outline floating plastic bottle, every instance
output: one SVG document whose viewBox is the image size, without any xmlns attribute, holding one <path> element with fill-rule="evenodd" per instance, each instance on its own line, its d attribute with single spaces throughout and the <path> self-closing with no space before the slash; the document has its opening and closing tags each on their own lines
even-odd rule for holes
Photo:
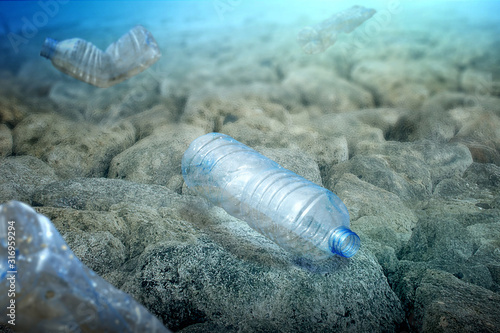
<svg viewBox="0 0 500 333">
<path fill-rule="evenodd" d="M 340 199 L 330 191 L 313 183 L 282 167 L 278 164 L 245 145 L 226 135 L 218 133 L 209 133 L 194 140 L 184 154 L 182 161 L 182 173 L 187 186 L 230 214 L 247 222 L 252 228 L 266 236 L 283 248 L 300 257 L 315 260 L 324 259 L 335 254 L 345 257 L 352 257 L 360 247 L 359 237 L 349 229 L 350 218 L 346 207 Z"/>
<path fill-rule="evenodd" d="M 312 27 L 305 27 L 299 32 L 297 38 L 305 53 L 312 54 L 321 53 L 336 42 L 338 34 L 343 33 L 350 33 L 360 25 L 373 16 L 377 12 L 373 9 L 367 8 L 360 6 L 353 6 L 346 10 L 336 13 L 329 18 Z"/>
<path fill-rule="evenodd" d="M 166 333 L 171 332 L 143 306 L 135 301 L 133 297 L 117 289 L 79 261 L 48 218 L 36 212 L 28 205 L 15 201 L 0 205 L 0 305 L 3 310 L 1 323 L 17 332 L 63 333 L 70 332 L 145 332 Z"/>
<path fill-rule="evenodd" d="M 138 25 L 109 46 L 104 52 L 91 43 L 79 38 L 58 41 L 47 37 L 41 49 L 40 55 L 51 60 L 53 66 L 62 72 L 77 79 L 101 88 L 109 87 L 125 80 L 143 71 L 152 65 L 162 56 L 157 44 L 151 33 L 142 26 Z"/>
</svg>

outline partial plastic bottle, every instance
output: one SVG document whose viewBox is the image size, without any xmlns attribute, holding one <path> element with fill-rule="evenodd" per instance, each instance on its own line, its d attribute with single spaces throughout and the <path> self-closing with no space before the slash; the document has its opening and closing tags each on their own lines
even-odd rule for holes
<svg viewBox="0 0 500 333">
<path fill-rule="evenodd" d="M 360 240 L 357 234 L 350 230 L 350 218 L 346 207 L 340 199 L 330 191 L 313 183 L 290 171 L 245 145 L 226 135 L 218 133 L 209 133 L 194 140 L 184 154 L 182 161 L 182 172 L 186 185 L 232 215 L 247 222 L 252 228 L 266 236 L 283 248 L 300 257 L 315 260 L 321 260 L 336 254 L 343 257 L 352 257 L 360 248 Z"/>
<path fill-rule="evenodd" d="M 15 319 L 15 332 L 58 333 L 77 332 L 126 332 L 171 333 L 158 319 L 130 295 L 116 288 L 82 263 L 69 247 L 51 221 L 45 216 L 36 212 L 32 207 L 17 201 L 11 201 L 0 205 L 0 306 L 4 311 L 0 324 L 7 326 L 7 321 Z"/>
<path fill-rule="evenodd" d="M 79 38 L 58 41 L 47 37 L 42 47 L 40 55 L 51 60 L 53 66 L 62 72 L 80 80 L 98 87 L 105 88 L 123 81 L 143 71 L 152 65 L 162 56 L 157 44 L 151 33 L 142 26 L 138 25 L 133 28 L 118 40 L 110 45 L 104 52 L 91 43 Z"/>
</svg>

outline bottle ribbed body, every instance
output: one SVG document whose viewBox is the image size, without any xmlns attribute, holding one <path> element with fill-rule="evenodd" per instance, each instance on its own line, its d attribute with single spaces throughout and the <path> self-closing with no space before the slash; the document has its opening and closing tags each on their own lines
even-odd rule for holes
<svg viewBox="0 0 500 333">
<path fill-rule="evenodd" d="M 252 228 L 263 234 L 285 249 L 300 256 L 312 259 L 322 259 L 335 253 L 348 257 L 353 256 L 359 247 L 359 237 L 349 229 L 349 214 L 346 207 L 338 197 L 330 191 L 313 183 L 282 167 L 273 161 L 226 135 L 217 133 L 209 133 L 194 140 L 184 155 L 182 162 L 182 171 L 187 186 L 236 217 L 246 221 Z"/>
<path fill-rule="evenodd" d="M 99 87 L 108 87 L 123 81 L 145 70 L 160 58 L 161 53 L 151 33 L 141 26 L 136 26 L 114 43 L 109 46 L 104 52 L 91 43 L 82 39 L 76 38 L 60 41 L 48 38 L 44 42 L 40 55 L 50 59 L 55 67 L 62 72 L 80 80 Z"/>
</svg>

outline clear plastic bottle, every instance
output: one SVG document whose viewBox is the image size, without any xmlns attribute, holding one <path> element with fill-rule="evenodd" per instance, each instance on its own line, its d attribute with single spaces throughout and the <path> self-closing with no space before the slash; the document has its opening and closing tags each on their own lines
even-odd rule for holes
<svg viewBox="0 0 500 333">
<path fill-rule="evenodd" d="M 138 25 L 133 28 L 118 40 L 110 45 L 104 52 L 91 43 L 79 38 L 58 41 L 47 37 L 42 47 L 40 55 L 51 60 L 53 66 L 62 72 L 82 81 L 102 88 L 109 87 L 125 80 L 143 71 L 152 65 L 162 56 L 157 44 L 151 33 L 142 26 Z"/>
<path fill-rule="evenodd" d="M 306 27 L 299 31 L 297 38 L 302 47 L 304 52 L 308 54 L 316 54 L 324 51 L 335 43 L 339 34 L 342 33 L 350 33 L 355 29 L 373 16 L 377 12 L 373 9 L 355 5 L 348 9 L 336 13 L 329 18 L 312 27 Z"/>
<path fill-rule="evenodd" d="M 301 257 L 314 260 L 320 260 L 335 254 L 345 257 L 351 257 L 358 251 L 360 244 L 359 236 L 349 229 L 350 218 L 346 207 L 340 199 L 330 191 L 313 183 L 282 167 L 278 164 L 245 145 L 226 135 L 218 133 L 209 133 L 194 140 L 184 154 L 182 161 L 182 173 L 187 186 L 206 198 L 214 204 L 221 207 L 230 214 L 245 221 L 254 229 L 266 236 L 285 249 Z"/>
<path fill-rule="evenodd" d="M 53 224 L 47 217 L 37 213 L 32 207 L 17 201 L 11 201 L 0 206 L 0 294 L 0 306 L 7 311 L 6 319 L 2 319 L 1 323 L 15 318 L 15 332 L 46 332 L 55 333 L 78 332 L 141 332 L 170 333 L 160 321 L 131 296 L 116 288 L 82 263 L 68 246 Z M 14 308 L 12 311 L 12 302 L 15 298 Z"/>
</svg>

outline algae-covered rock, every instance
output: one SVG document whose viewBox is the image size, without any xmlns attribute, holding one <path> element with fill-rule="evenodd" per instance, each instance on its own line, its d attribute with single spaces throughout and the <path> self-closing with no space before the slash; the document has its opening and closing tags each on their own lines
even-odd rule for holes
<svg viewBox="0 0 500 333">
<path fill-rule="evenodd" d="M 345 162 L 331 167 L 329 175 L 331 175 L 327 184 L 333 184 L 343 175 L 347 173 L 353 174 L 364 181 L 391 192 L 395 194 L 404 202 L 415 202 L 420 201 L 431 194 L 432 186 L 429 169 L 422 167 L 422 161 L 416 158 L 412 158 L 399 156 L 383 156 L 382 155 L 357 155 Z"/>
<path fill-rule="evenodd" d="M 58 176 L 62 178 L 85 177 L 100 177 L 105 176 L 112 158 L 116 155 L 130 146 L 135 142 L 135 131 L 132 125 L 126 122 L 111 126 L 99 126 L 86 123 L 71 121 L 56 115 L 42 114 L 29 116 L 16 126 L 13 132 L 14 145 L 13 152 L 18 155 L 28 154 L 39 158 L 53 168 Z"/>
<path fill-rule="evenodd" d="M 393 113 L 389 108 L 382 111 L 367 110 L 365 111 L 354 111 L 347 113 L 325 115 L 313 120 L 313 124 L 312 128 L 320 134 L 328 138 L 340 137 L 344 137 L 348 146 L 349 156 L 353 156 L 356 152 L 356 148 L 359 142 L 365 141 L 382 143 L 385 142 L 384 133 L 392 118 L 396 116 L 397 111 Z M 376 122 L 373 118 L 377 118 Z"/>
<path fill-rule="evenodd" d="M 57 181 L 59 178 L 51 167 L 44 162 L 32 156 L 10 156 L 0 160 L 0 202 L 5 202 L 11 200 L 16 200 L 31 203 L 32 194 L 37 186 L 42 186 Z"/>
<path fill-rule="evenodd" d="M 85 232 L 73 232 L 64 236 L 65 240 L 77 257 L 81 259 L 84 264 L 101 276 L 103 276 L 123 264 L 126 257 L 126 251 L 125 247 L 121 241 L 108 231 L 87 231 Z"/>
<path fill-rule="evenodd" d="M 193 140 L 204 133 L 202 129 L 187 125 L 167 125 L 155 129 L 151 135 L 137 142 L 132 146 L 114 157 L 110 164 L 110 168 L 108 173 L 108 177 L 122 179 L 142 183 L 163 185 L 175 191 L 179 192 L 182 187 L 183 181 L 181 173 L 181 162 L 183 154 Z"/>
<path fill-rule="evenodd" d="M 462 263 L 472 256 L 474 249 L 474 242 L 464 226 L 452 219 L 445 219 L 437 220 L 434 218 L 421 219 L 414 230 L 410 239 L 400 253 L 402 259 L 414 261 L 427 261 L 438 260 L 443 262 L 450 261 L 448 262 Z"/>
<path fill-rule="evenodd" d="M 495 193 L 500 192 L 500 166 L 492 164 L 474 163 L 464 172 L 464 179 L 475 184 L 480 188 L 485 188 Z"/>
<path fill-rule="evenodd" d="M 331 188 L 343 201 L 346 205 L 349 211 L 353 226 L 354 228 L 362 230 L 366 235 L 371 235 L 374 240 L 380 239 L 380 241 L 386 245 L 398 250 L 401 245 L 409 239 L 411 233 L 417 222 L 417 218 L 412 210 L 408 208 L 398 196 L 379 187 L 373 185 L 349 173 L 345 173 Z M 381 239 L 380 233 L 384 233 L 387 235 Z"/>
<path fill-rule="evenodd" d="M 401 307 L 386 283 L 379 266 L 370 255 L 361 251 L 356 258 L 348 262 L 333 259 L 327 272 L 320 273 L 301 268 L 289 262 L 278 251 L 278 256 L 263 262 L 255 261 L 253 251 L 261 251 L 260 256 L 265 257 L 266 247 L 258 248 L 247 241 L 242 243 L 237 255 L 228 249 L 227 244 L 215 241 L 209 237 L 200 237 L 196 242 L 187 244 L 159 244 L 151 247 L 139 258 L 142 266 L 124 285 L 125 290 L 135 295 L 156 314 L 162 317 L 170 328 L 190 332 L 190 326 L 199 323 L 215 323 L 222 327 L 219 332 L 231 332 L 233 326 L 245 331 L 277 332 L 306 331 L 322 332 L 354 330 L 365 331 L 394 330 L 401 319 Z M 247 229 L 242 225 L 237 234 Z M 245 238 L 251 239 L 253 232 L 249 233 Z M 269 241 L 268 246 L 274 247 Z"/>
<path fill-rule="evenodd" d="M 294 112 L 298 112 L 305 108 L 315 110 L 320 114 L 326 114 L 344 112 L 373 107 L 374 103 L 371 93 L 361 86 L 348 81 L 332 72 L 319 67 L 311 66 L 294 70 L 287 74 L 282 83 L 281 98 L 288 107 Z"/>
<path fill-rule="evenodd" d="M 0 124 L 4 124 L 11 128 L 15 127 L 27 114 L 27 110 L 21 101 L 16 98 L 12 97 L 0 96 Z"/>
<path fill-rule="evenodd" d="M 222 130 L 226 126 L 244 126 L 246 131 L 251 131 L 255 134 L 259 132 L 267 134 L 267 138 L 261 134 L 260 140 L 272 141 L 269 135 L 276 140 L 280 139 L 277 134 L 282 132 L 286 129 L 285 124 L 287 124 L 289 119 L 289 113 L 282 105 L 271 102 L 260 96 L 246 96 L 242 93 L 235 93 L 232 89 L 224 88 L 215 88 L 210 86 L 188 96 L 181 118 L 182 123 L 191 124 L 202 128 L 207 132 L 224 132 L 229 134 L 229 130 Z"/>
<path fill-rule="evenodd" d="M 371 90 L 376 100 L 383 106 L 392 106 L 407 107 L 413 109 L 418 109 L 429 95 L 437 92 L 449 90 L 456 90 L 459 83 L 459 74 L 455 67 L 444 62 L 428 59 L 423 59 L 410 62 L 398 61 L 386 62 L 388 61 L 368 60 L 362 61 L 352 69 L 351 76 L 355 82 L 368 88 Z"/>
<path fill-rule="evenodd" d="M 10 129 L 4 124 L 0 124 L 0 158 L 3 157 L 8 156 L 12 154 L 12 148 L 13 144 L 12 135 Z"/>
<path fill-rule="evenodd" d="M 500 325 L 500 318 L 498 315 L 498 309 L 500 305 L 500 295 L 483 288 L 465 283 L 458 278 L 448 273 L 437 271 L 427 271 L 423 278 L 419 287 L 416 291 L 415 315 L 418 329 L 425 332 L 433 331 L 448 332 L 468 331 L 469 332 L 479 331 L 486 332 L 497 332 Z"/>
<path fill-rule="evenodd" d="M 469 151 L 463 144 L 444 144 L 425 140 L 410 143 L 390 142 L 379 144 L 365 142 L 357 146 L 359 155 L 373 157 L 379 157 L 385 159 L 392 169 L 397 173 L 404 174 L 406 178 L 410 179 L 410 182 L 415 181 L 414 185 L 426 187 L 426 192 L 430 190 L 429 186 L 434 185 L 443 179 L 461 175 L 473 161 Z M 405 165 L 405 161 L 409 161 L 408 165 Z M 420 163 L 420 167 L 416 166 Z M 431 184 L 429 182 L 429 175 Z"/>
<path fill-rule="evenodd" d="M 112 205 L 124 202 L 140 205 L 146 205 L 154 207 L 164 207 L 170 205 L 174 199 L 180 196 L 164 186 L 155 185 L 139 184 L 128 181 L 116 179 L 96 178 L 77 178 L 75 179 L 55 182 L 38 188 L 33 195 L 33 201 L 38 205 L 56 207 L 67 207 L 82 210 L 108 210 Z"/>
</svg>

